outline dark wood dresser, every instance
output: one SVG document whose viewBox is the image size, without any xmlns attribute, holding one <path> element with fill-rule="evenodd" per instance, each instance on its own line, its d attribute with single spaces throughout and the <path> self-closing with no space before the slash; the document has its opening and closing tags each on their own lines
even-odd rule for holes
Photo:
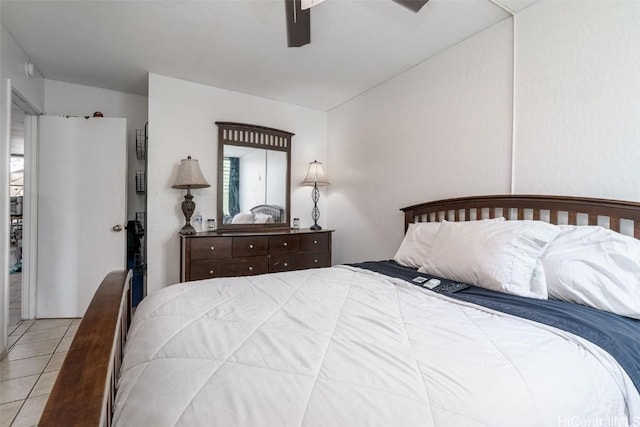
<svg viewBox="0 0 640 427">
<path fill-rule="evenodd" d="M 333 230 L 325 230 L 315 231 L 307 229 L 283 229 L 279 230 L 240 232 L 203 232 L 188 236 L 180 235 L 181 259 L 180 281 L 183 282 L 218 277 L 244 276 L 303 269 L 331 266 L 331 239 Z"/>
</svg>

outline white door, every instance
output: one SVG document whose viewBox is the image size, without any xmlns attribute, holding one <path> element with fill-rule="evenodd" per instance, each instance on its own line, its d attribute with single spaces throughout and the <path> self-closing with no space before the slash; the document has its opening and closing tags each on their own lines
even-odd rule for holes
<svg viewBox="0 0 640 427">
<path fill-rule="evenodd" d="M 112 270 L 126 268 L 126 233 L 124 229 L 126 218 L 126 119 L 112 118 L 68 118 L 53 116 L 41 116 L 38 155 L 38 189 L 36 318 L 61 317 L 82 317 L 96 289 L 106 274 Z"/>
</svg>

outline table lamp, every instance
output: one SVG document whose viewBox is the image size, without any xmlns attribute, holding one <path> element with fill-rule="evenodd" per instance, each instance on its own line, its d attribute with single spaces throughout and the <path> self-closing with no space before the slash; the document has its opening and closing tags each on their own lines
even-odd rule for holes
<svg viewBox="0 0 640 427">
<path fill-rule="evenodd" d="M 185 216 L 185 224 L 179 232 L 184 235 L 192 235 L 197 232 L 190 223 L 190 219 L 193 214 L 196 205 L 190 191 L 193 188 L 206 188 L 210 186 L 202 174 L 197 160 L 188 155 L 187 159 L 182 159 L 178 172 L 177 178 L 172 188 L 181 189 L 187 189 L 187 192 L 182 203 L 182 210 Z"/>
<path fill-rule="evenodd" d="M 304 186 L 313 186 L 312 197 L 314 204 L 312 211 L 312 218 L 314 221 L 314 225 L 309 228 L 312 230 L 321 230 L 322 228 L 317 222 L 320 215 L 317 205 L 320 195 L 318 186 L 328 186 L 329 184 L 326 178 L 323 168 L 322 163 L 314 161 L 309 164 L 309 168 L 306 176 L 302 184 Z"/>
</svg>

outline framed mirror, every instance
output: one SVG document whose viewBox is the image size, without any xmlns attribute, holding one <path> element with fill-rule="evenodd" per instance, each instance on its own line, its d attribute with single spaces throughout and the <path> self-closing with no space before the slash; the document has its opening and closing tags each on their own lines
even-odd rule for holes
<svg viewBox="0 0 640 427">
<path fill-rule="evenodd" d="M 290 227 L 290 187 L 291 141 L 293 133 L 261 126 L 228 122 L 216 122 L 218 129 L 218 170 L 217 193 L 217 216 L 218 230 L 237 230 L 280 228 Z"/>
</svg>

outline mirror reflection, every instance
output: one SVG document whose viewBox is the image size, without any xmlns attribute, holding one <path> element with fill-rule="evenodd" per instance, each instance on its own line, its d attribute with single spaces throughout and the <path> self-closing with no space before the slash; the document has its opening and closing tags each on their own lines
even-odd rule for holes
<svg viewBox="0 0 640 427">
<path fill-rule="evenodd" d="M 287 189 L 287 152 L 230 145 L 224 145 L 223 154 L 222 199 L 223 224 L 258 224 L 281 223 L 286 222 L 285 212 Z"/>
</svg>

